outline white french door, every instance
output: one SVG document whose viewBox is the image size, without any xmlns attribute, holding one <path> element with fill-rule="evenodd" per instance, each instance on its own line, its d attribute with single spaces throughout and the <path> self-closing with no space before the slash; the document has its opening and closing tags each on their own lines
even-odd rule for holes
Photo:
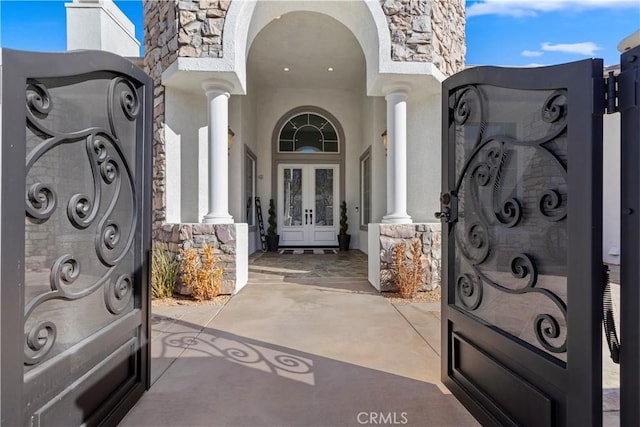
<svg viewBox="0 0 640 427">
<path fill-rule="evenodd" d="M 333 246 L 337 245 L 339 202 L 339 165 L 299 165 L 281 164 L 278 168 L 278 226 L 281 246 Z"/>
</svg>

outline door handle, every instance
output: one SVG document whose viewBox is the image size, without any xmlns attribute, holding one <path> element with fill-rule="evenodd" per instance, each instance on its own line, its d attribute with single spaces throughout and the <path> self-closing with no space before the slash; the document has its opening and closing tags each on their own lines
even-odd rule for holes
<svg viewBox="0 0 640 427">
<path fill-rule="evenodd" d="M 453 223 L 457 222 L 458 217 L 457 210 L 457 195 L 453 192 L 442 194 L 440 199 L 441 203 L 441 211 L 433 213 L 435 217 L 440 220 L 444 223 Z"/>
<path fill-rule="evenodd" d="M 305 225 L 309 224 L 308 223 L 308 209 L 305 209 Z"/>
<path fill-rule="evenodd" d="M 310 220 L 309 223 L 312 224 L 313 224 L 313 210 L 311 209 L 310 208 L 309 213 Z"/>
</svg>

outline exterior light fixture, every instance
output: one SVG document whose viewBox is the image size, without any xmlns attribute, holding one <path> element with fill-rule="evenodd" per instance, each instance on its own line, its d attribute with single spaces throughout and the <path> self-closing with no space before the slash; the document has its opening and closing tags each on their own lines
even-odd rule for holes
<svg viewBox="0 0 640 427">
<path fill-rule="evenodd" d="M 230 151 L 233 143 L 233 139 L 235 135 L 231 128 L 228 128 L 228 153 L 230 156 Z"/>
<path fill-rule="evenodd" d="M 328 66 L 327 71 L 331 72 L 334 71 L 334 68 L 332 67 L 329 67 Z"/>
<path fill-rule="evenodd" d="M 283 71 L 288 72 L 290 71 L 290 68 L 289 67 L 285 67 L 284 66 Z"/>
<path fill-rule="evenodd" d="M 382 139 L 382 143 L 384 147 L 385 151 L 385 156 L 387 153 L 387 146 L 388 142 L 387 135 L 387 130 L 385 130 L 381 135 Z"/>
</svg>

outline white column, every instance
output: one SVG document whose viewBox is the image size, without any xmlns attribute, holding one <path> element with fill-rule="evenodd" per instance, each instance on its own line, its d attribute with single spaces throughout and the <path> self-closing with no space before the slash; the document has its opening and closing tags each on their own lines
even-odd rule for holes
<svg viewBox="0 0 640 427">
<path fill-rule="evenodd" d="M 208 207 L 209 211 L 203 218 L 203 223 L 222 224 L 234 223 L 233 217 L 229 214 L 228 203 L 228 190 L 229 186 L 228 179 L 228 100 L 230 96 L 230 88 L 220 82 L 205 82 L 202 86 L 206 94 L 208 102 L 208 146 L 209 150 L 208 157 L 209 196 Z"/>
<path fill-rule="evenodd" d="M 406 156 L 407 134 L 407 108 L 408 88 L 403 87 L 395 87 L 388 91 L 385 97 L 387 104 L 387 214 L 382 218 L 382 223 L 411 223 L 412 219 L 407 213 L 407 160 Z"/>
</svg>

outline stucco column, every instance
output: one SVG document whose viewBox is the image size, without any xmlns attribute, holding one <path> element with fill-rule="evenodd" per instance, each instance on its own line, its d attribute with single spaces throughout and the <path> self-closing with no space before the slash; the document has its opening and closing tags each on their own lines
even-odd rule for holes
<svg viewBox="0 0 640 427">
<path fill-rule="evenodd" d="M 208 175 L 209 181 L 208 196 L 208 212 L 203 219 L 203 223 L 220 224 L 234 223 L 233 217 L 229 214 L 228 203 L 228 189 L 229 185 L 228 172 L 228 102 L 230 95 L 230 88 L 220 82 L 209 82 L 202 83 L 208 102 Z"/>
<path fill-rule="evenodd" d="M 387 104 L 387 214 L 382 218 L 382 223 L 411 223 L 412 219 L 407 213 L 407 160 L 406 156 L 407 136 L 407 109 L 408 87 L 401 86 L 389 89 L 385 97 Z"/>
</svg>

